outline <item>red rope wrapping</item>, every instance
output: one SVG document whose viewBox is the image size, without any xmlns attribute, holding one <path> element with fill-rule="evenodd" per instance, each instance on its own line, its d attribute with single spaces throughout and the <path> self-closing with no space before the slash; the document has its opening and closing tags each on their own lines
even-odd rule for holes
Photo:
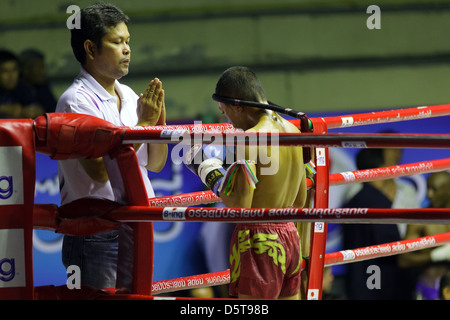
<svg viewBox="0 0 450 320">
<path fill-rule="evenodd" d="M 441 171 L 450 169 L 450 158 L 426 161 L 394 166 L 363 170 L 360 170 L 348 172 L 343 172 L 330 175 L 329 182 L 330 186 L 350 183 L 363 182 L 408 176 L 417 174 Z"/>
<path fill-rule="evenodd" d="M 443 104 L 445 105 L 426 106 L 391 110 L 339 116 L 327 117 L 320 118 L 326 123 L 328 129 L 376 124 L 430 118 L 450 115 L 450 104 Z M 142 132 L 155 130 L 155 132 L 159 132 L 161 136 L 181 136 L 185 133 L 197 133 L 197 134 L 209 132 L 210 133 L 235 133 L 241 131 L 236 129 L 229 123 L 201 124 L 170 125 L 160 126 L 152 126 L 136 128 L 122 127 L 128 132 Z M 289 120 L 298 127 L 300 120 Z M 311 118 L 312 122 L 319 118 Z"/>
<path fill-rule="evenodd" d="M 196 288 L 215 286 L 230 283 L 230 273 L 228 269 L 224 271 L 210 273 L 178 278 L 174 279 L 157 281 L 153 282 L 152 287 L 152 294 L 158 294 L 175 291 Z"/>
<path fill-rule="evenodd" d="M 354 249 L 344 250 L 337 252 L 326 254 L 325 263 L 328 266 L 360 261 L 381 257 L 399 254 L 438 246 L 450 242 L 450 232 L 413 239 L 394 242 Z"/>
<path fill-rule="evenodd" d="M 174 206 L 190 206 L 218 202 L 222 200 L 213 193 L 214 192 L 208 191 L 201 191 L 199 192 L 195 192 L 177 195 L 168 196 L 151 198 L 149 200 L 149 205 L 153 207 Z"/>
<path fill-rule="evenodd" d="M 239 136 L 248 136 L 248 134 L 236 129 L 230 123 L 206 124 L 201 124 L 176 125 L 137 127 L 133 128 L 127 127 L 121 127 L 123 130 L 123 143 L 130 143 L 148 141 L 167 143 L 179 143 L 178 137 L 188 136 L 198 143 L 204 138 L 210 143 L 212 137 L 216 138 L 223 134 Z M 327 129 L 395 122 L 445 116 L 450 115 L 450 104 L 442 104 L 444 105 L 426 106 L 365 113 L 331 117 L 315 118 L 310 119 L 312 123 L 319 122 L 325 123 Z M 434 142 L 417 140 L 409 142 L 402 138 L 408 137 L 411 138 L 415 135 L 396 134 L 403 140 L 388 139 L 383 143 L 372 134 L 364 138 L 361 134 L 349 135 L 344 135 L 348 140 L 338 139 L 339 134 L 327 134 L 328 138 L 321 140 L 319 136 L 307 133 L 293 135 L 295 143 L 291 141 L 286 142 L 286 136 L 293 136 L 291 135 L 284 135 L 282 145 L 302 145 L 315 146 L 319 145 L 333 147 L 375 147 L 379 148 L 386 147 L 406 147 L 425 148 L 448 147 L 448 143 L 435 141 Z M 299 120 L 289 120 L 299 128 L 300 123 Z M 429 140 L 433 135 L 420 135 L 427 136 Z M 442 138 L 446 140 L 445 134 Z"/>
<path fill-rule="evenodd" d="M 442 105 L 428 106 L 382 111 L 368 113 L 356 114 L 332 117 L 325 117 L 323 118 L 327 125 L 328 129 L 339 128 L 353 126 L 369 125 L 374 124 L 394 122 L 421 119 L 444 116 L 450 115 L 450 104 L 444 104 Z"/>
<path fill-rule="evenodd" d="M 200 207 L 158 207 L 136 206 L 121 206 L 110 211 L 103 216 L 104 219 L 125 222 L 179 221 L 188 222 L 201 222 L 205 221 L 258 223 L 271 221 L 318 222 L 316 221 L 339 223 L 370 223 L 375 222 L 385 224 L 410 223 L 450 224 L 450 209 L 442 208 L 398 209 L 358 208 L 254 208 L 250 209 L 242 208 L 222 208 Z"/>
<path fill-rule="evenodd" d="M 261 144 L 283 146 L 295 146 L 312 147 L 316 146 L 327 147 L 350 148 L 450 148 L 450 134 L 412 134 L 380 133 L 374 134 L 352 133 L 345 134 L 339 133 L 328 133 L 327 135 L 308 133 L 250 132 L 220 133 L 216 134 L 210 133 L 204 133 L 196 137 L 196 133 L 186 133 L 181 136 L 162 135 L 159 127 L 148 127 L 144 130 L 124 129 L 123 134 L 123 144 L 140 143 L 158 143 L 188 145 L 206 143 L 225 145 L 229 146 L 236 145 L 254 145 Z"/>
</svg>

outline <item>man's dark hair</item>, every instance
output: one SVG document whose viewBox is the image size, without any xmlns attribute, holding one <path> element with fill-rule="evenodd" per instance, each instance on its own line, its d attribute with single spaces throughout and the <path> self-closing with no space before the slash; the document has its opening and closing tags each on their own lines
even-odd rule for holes
<svg viewBox="0 0 450 320">
<path fill-rule="evenodd" d="M 22 67 L 28 67 L 34 62 L 37 60 L 41 60 L 44 61 L 45 57 L 43 53 L 35 49 L 30 48 L 25 50 L 21 52 L 19 56 L 19 60 L 21 64 Z"/>
<path fill-rule="evenodd" d="M 384 161 L 383 150 L 384 149 L 374 148 L 364 148 L 366 149 L 361 149 L 356 156 L 356 165 L 358 170 L 365 170 L 370 169 L 377 168 L 381 167 Z"/>
<path fill-rule="evenodd" d="M 75 28 L 71 29 L 71 43 L 72 49 L 77 60 L 83 65 L 86 63 L 86 55 L 84 47 L 84 42 L 87 40 L 91 40 L 100 51 L 102 47 L 102 39 L 107 33 L 109 28 L 113 27 L 123 22 L 127 24 L 129 23 L 129 17 L 122 12 L 122 10 L 111 4 L 105 3 L 97 3 L 79 11 L 80 17 L 80 29 Z"/>
<path fill-rule="evenodd" d="M 18 58 L 15 54 L 10 51 L 6 50 L 0 50 L 0 64 L 1 64 L 8 61 L 14 61 L 18 62 Z"/>
<path fill-rule="evenodd" d="M 224 71 L 217 83 L 215 93 L 219 96 L 243 100 L 258 102 L 266 101 L 266 95 L 262 85 L 256 74 L 247 67 L 239 66 L 234 66 Z"/>
</svg>

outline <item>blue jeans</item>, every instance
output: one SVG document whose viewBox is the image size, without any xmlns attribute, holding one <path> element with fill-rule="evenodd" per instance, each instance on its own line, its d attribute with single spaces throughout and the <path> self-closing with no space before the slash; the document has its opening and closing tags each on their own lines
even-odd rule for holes
<svg viewBox="0 0 450 320">
<path fill-rule="evenodd" d="M 66 269 L 71 265 L 76 265 L 80 268 L 81 274 L 81 285 L 94 287 L 99 289 L 108 288 L 126 288 L 130 289 L 132 284 L 133 258 L 133 246 L 132 229 L 128 226 L 124 224 L 114 230 L 99 234 L 87 236 L 71 236 L 65 235 L 63 240 L 62 255 L 62 260 Z M 119 245 L 120 247 L 120 259 L 118 259 L 119 253 Z"/>
</svg>

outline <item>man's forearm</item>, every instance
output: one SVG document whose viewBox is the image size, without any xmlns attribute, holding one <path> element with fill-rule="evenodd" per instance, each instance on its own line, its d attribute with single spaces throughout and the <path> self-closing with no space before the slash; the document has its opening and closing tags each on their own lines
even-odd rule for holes
<svg viewBox="0 0 450 320">
<path fill-rule="evenodd" d="M 164 167 L 167 160 L 168 151 L 168 147 L 167 144 L 148 144 L 147 148 L 148 156 L 148 162 L 146 167 L 148 171 L 155 172 L 160 172 Z"/>
</svg>

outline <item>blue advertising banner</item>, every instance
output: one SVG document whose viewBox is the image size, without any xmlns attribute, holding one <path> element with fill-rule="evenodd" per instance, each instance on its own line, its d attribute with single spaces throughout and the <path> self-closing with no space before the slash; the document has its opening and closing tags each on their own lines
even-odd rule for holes
<svg viewBox="0 0 450 320">
<path fill-rule="evenodd" d="M 227 268 L 228 245 L 227 241 L 233 225 L 221 223 L 164 222 L 156 222 L 154 225 L 155 235 L 154 281 L 224 270 Z M 61 261 L 61 252 L 62 236 L 53 232 L 38 230 L 34 230 L 33 249 L 34 278 L 35 286 L 48 285 L 61 285 L 66 283 L 66 272 Z M 159 174 L 149 174 L 157 196 L 165 196 L 193 192 L 205 189 L 199 178 L 194 175 L 182 164 L 176 164 L 169 159 L 165 167 Z M 330 130 L 330 132 L 346 132 L 374 133 L 388 130 L 405 133 L 449 133 L 450 116 L 430 119 L 348 128 Z M 59 205 L 59 184 L 57 174 L 57 162 L 44 155 L 37 154 L 36 189 L 35 203 L 51 203 Z M 330 148 L 331 174 L 355 169 L 354 158 L 359 149 Z M 450 150 L 444 149 L 405 149 L 400 164 L 430 160 L 450 157 Z M 332 252 L 341 250 L 339 229 L 337 225 L 330 224 L 328 229 L 327 246 L 327 251 Z M 330 207 L 339 207 L 349 192 L 349 186 L 330 187 Z M 418 197 L 422 205 L 426 204 L 426 174 L 411 177 L 417 191 Z M 343 114 L 309 114 L 310 117 L 342 115 Z M 216 266 L 211 265 L 209 261 L 216 261 Z M 169 157 L 173 146 L 172 144 L 169 149 Z"/>
<path fill-rule="evenodd" d="M 33 230 L 33 254 L 34 282 L 35 286 L 50 285 L 61 285 L 66 283 L 66 271 L 62 263 L 61 258 L 62 235 L 54 232 L 42 230 Z M 58 178 L 57 161 L 52 160 L 46 156 L 36 152 L 36 176 L 35 199 L 35 204 L 55 204 L 60 205 L 59 183 Z"/>
</svg>

